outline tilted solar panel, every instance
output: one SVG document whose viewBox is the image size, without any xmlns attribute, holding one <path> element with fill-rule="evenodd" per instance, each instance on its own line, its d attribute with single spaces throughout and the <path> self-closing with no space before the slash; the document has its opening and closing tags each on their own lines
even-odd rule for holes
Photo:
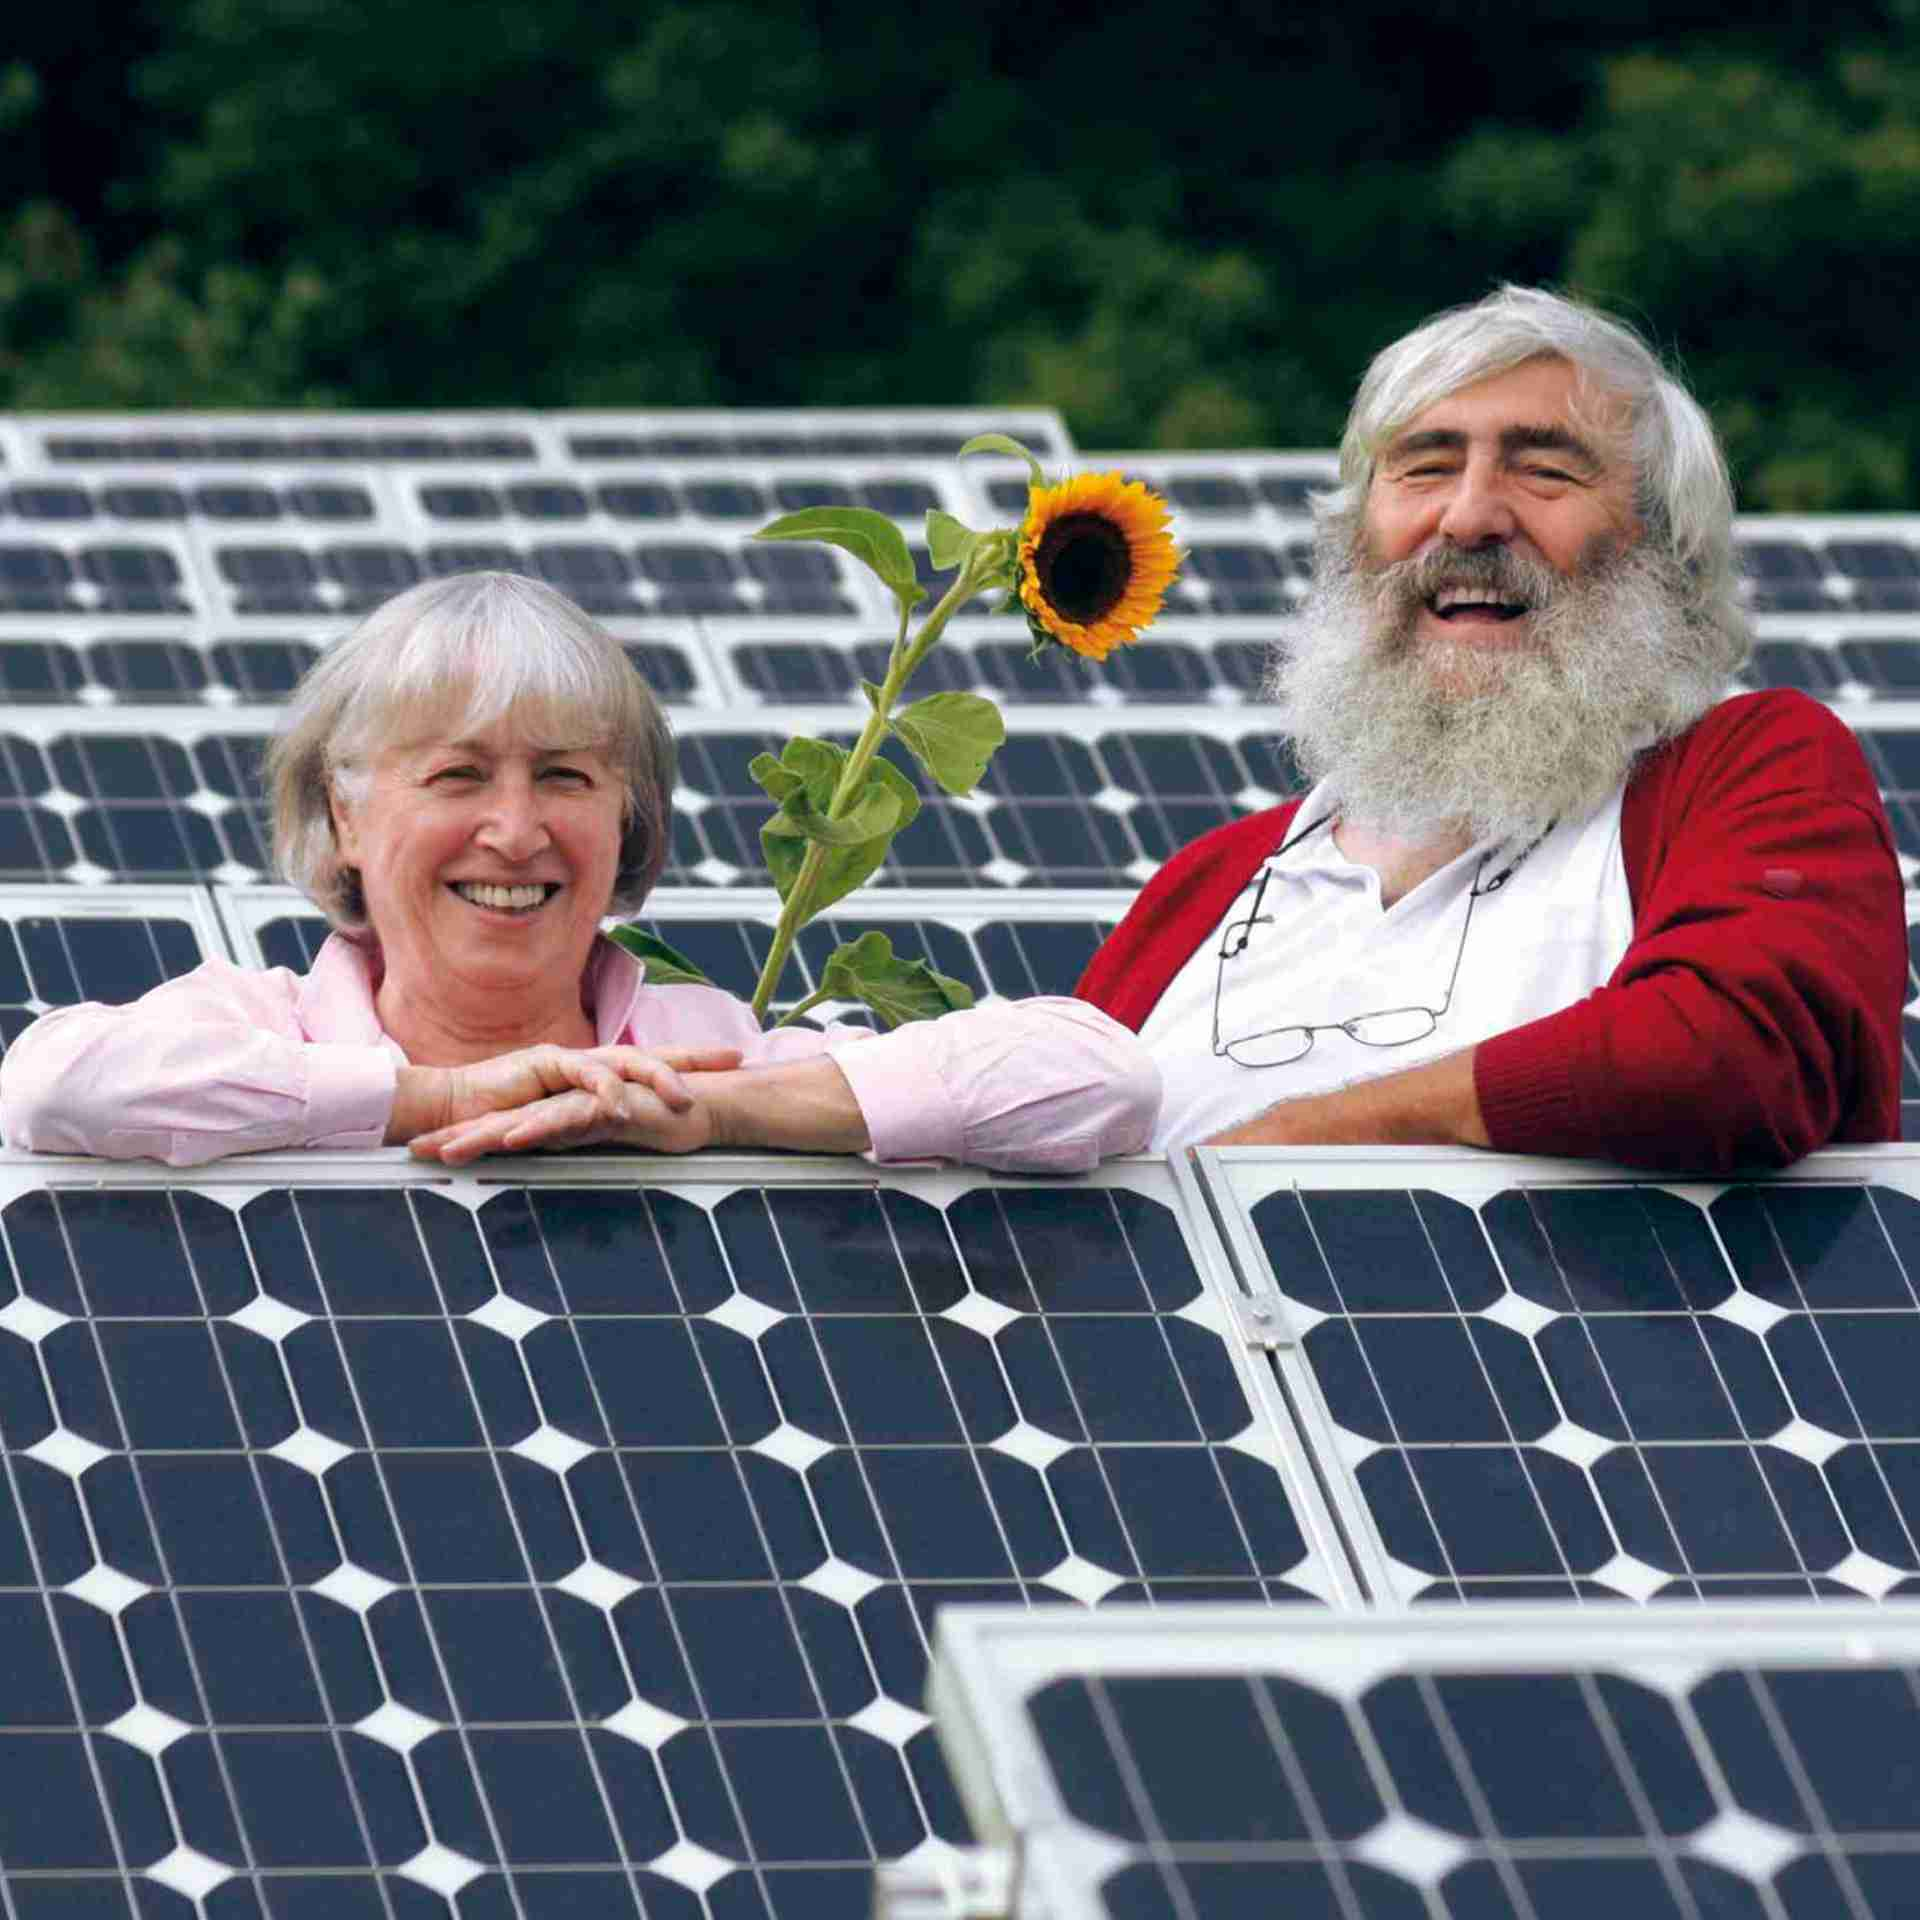
<svg viewBox="0 0 1920 1920">
<path fill-rule="evenodd" d="M 608 1159 L 548 1163 L 533 1182 L 440 1176 L 319 1155 L 239 1162 L 200 1176 L 15 1158 L 0 1211 L 0 1607 L 8 1648 L 8 1729 L 0 1734 L 0 1905 L 24 1917 L 175 1912 L 164 1887 L 215 1914 L 291 1920 L 456 1911 L 465 1916 L 813 1916 L 863 1910 L 872 1867 L 967 1837 L 922 1707 L 929 1615 L 945 1600 L 1313 1599 L 1339 1578 L 1296 1526 L 1271 1406 L 1228 1342 L 1164 1170 L 1132 1165 L 1065 1188 L 786 1159 L 659 1169 Z"/>
<path fill-rule="evenodd" d="M 1328 1464 L 1367 1583 L 1379 1599 L 1847 1597 L 1920 1595 L 1920 1168 L 1898 1149 L 1834 1150 L 1781 1180 L 1692 1186 L 1460 1153 L 1430 1163 L 1348 1149 L 1304 1170 L 1298 1158 L 1237 1148 L 1200 1155 L 1247 1284 L 1273 1311 L 1274 1360 L 1299 1404 L 1309 1444 Z"/>
<path fill-rule="evenodd" d="M 1464 1616 L 1363 1620 L 1202 1607 L 1177 1616 L 1109 1615 L 1076 1627 L 993 1608 L 955 1609 L 938 1626 L 933 1692 L 937 1722 L 977 1827 L 996 1850 L 973 1865 L 975 1882 L 1005 1892 L 991 1911 L 1023 1920 L 1594 1920 L 1627 1912 L 1658 1920 L 1905 1920 L 1920 1878 L 1920 1627 L 1902 1615 L 1816 1617 L 1779 1607 L 1714 1608 L 1632 1618 L 1509 1604 Z M 894 1875 L 884 1920 L 939 1908 L 906 1900 L 938 1884 L 928 1875 Z"/>
<path fill-rule="evenodd" d="M 132 888 L 112 890 L 16 886 L 0 888 L 0 1049 L 48 1008 L 90 1000 L 123 1003 L 193 968 L 209 956 L 227 957 L 228 947 L 208 896 L 201 888 Z"/>
</svg>

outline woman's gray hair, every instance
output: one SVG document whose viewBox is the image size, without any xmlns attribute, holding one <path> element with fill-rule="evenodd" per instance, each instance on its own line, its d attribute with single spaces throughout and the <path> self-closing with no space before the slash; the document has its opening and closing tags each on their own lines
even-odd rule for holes
<svg viewBox="0 0 1920 1920">
<path fill-rule="evenodd" d="M 1638 513 L 1645 537 L 1679 561 L 1695 587 L 1694 617 L 1721 631 L 1730 675 L 1746 657 L 1751 635 L 1737 599 L 1732 540 L 1733 490 L 1718 439 L 1705 412 L 1630 326 L 1583 303 L 1542 289 L 1505 285 L 1478 302 L 1443 311 L 1377 354 L 1361 382 L 1342 437 L 1339 487 L 1315 496 L 1312 505 L 1324 541 L 1349 554 L 1357 550 L 1367 494 L 1379 454 L 1416 416 L 1465 387 L 1546 356 L 1566 360 L 1586 374 L 1597 397 L 1615 396 L 1627 407 Z"/>
<path fill-rule="evenodd" d="M 475 738 L 508 717 L 535 745 L 598 749 L 625 779 L 629 799 L 610 912 L 637 912 L 659 876 L 669 851 L 676 750 L 664 713 L 615 638 L 563 595 L 533 579 L 509 573 L 468 572 L 421 584 L 383 603 L 326 651 L 298 684 L 265 762 L 278 869 L 346 930 L 365 927 L 365 906 L 357 873 L 340 863 L 329 802 L 336 793 L 350 806 L 366 793 L 374 757 L 389 747 L 430 738 Z"/>
</svg>

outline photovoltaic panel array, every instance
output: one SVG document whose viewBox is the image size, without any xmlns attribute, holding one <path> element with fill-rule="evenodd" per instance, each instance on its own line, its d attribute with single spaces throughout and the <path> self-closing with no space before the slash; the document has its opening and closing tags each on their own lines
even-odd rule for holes
<svg viewBox="0 0 1920 1920">
<path fill-rule="evenodd" d="M 919 816 L 901 835 L 875 886 L 1016 889 L 1052 886 L 1134 888 L 1181 845 L 1246 805 L 1267 804 L 1298 781 L 1284 743 L 1267 728 L 1243 725 L 1236 738 L 1154 728 L 1092 724 L 1080 714 L 1057 726 L 1015 726 L 977 793 L 953 799 L 912 767 L 923 800 Z M 0 735 L 0 881 L 43 881 L 255 884 L 272 872 L 271 835 L 259 774 L 272 723 L 247 712 L 154 718 L 129 709 L 84 717 L 45 710 L 12 715 Z M 770 803 L 746 770 L 757 753 L 781 749 L 785 735 L 683 726 L 669 883 L 712 886 L 767 884 L 759 833 Z"/>
<path fill-rule="evenodd" d="M 1012 1859 L 1010 1911 L 1062 1920 L 1554 1920 L 1630 1912 L 1660 1920 L 1905 1920 L 1920 1880 L 1920 1631 L 1902 1618 L 1831 1620 L 1760 1607 L 1622 1619 L 1507 1604 L 1455 1622 L 1251 1618 L 1235 1609 L 1203 1608 L 1178 1621 L 1108 1618 L 1068 1635 L 995 1609 L 960 1609 L 940 1622 L 935 1688 L 970 1810 Z"/>
<path fill-rule="evenodd" d="M 386 1174 L 354 1158 L 247 1161 L 236 1186 L 77 1163 L 11 1161 L 0 1225 L 0 1608 L 9 1652 L 7 1729 L 0 1733 L 0 1906 L 19 1920 L 249 1916 L 786 1917 L 863 1912 L 876 1862 L 936 1858 L 968 1836 L 924 1713 L 928 1623 L 944 1601 L 1312 1600 L 1331 1580 L 1297 1525 L 1275 1438 L 1187 1242 L 1171 1178 L 1137 1165 L 1064 1188 L 912 1173 L 849 1181 L 844 1163 L 705 1162 L 701 1182 L 637 1183 L 630 1163 L 563 1161 L 531 1184 Z"/>
<path fill-rule="evenodd" d="M 898 955 L 920 959 L 970 988 L 977 998 L 1067 994 L 1132 896 L 1089 892 L 1001 901 L 975 893 L 919 893 L 912 900 L 910 914 L 831 912 L 802 930 L 777 1004 L 788 1005 L 817 989 L 827 958 L 838 945 L 875 930 L 887 935 Z M 778 910 L 771 895 L 667 887 L 653 893 L 639 923 L 677 949 L 720 987 L 750 999 L 769 948 Z M 307 970 L 329 931 L 328 923 L 291 889 L 220 890 L 217 900 L 231 947 L 242 963 Z M 820 1018 L 848 1018 L 857 1009 L 834 1001 L 818 1008 Z"/>
<path fill-rule="evenodd" d="M 1382 1600 L 1524 1596 L 1711 1600 L 1753 1595 L 1821 1599 L 1920 1595 L 1920 1208 L 1911 1161 L 1872 1153 L 1808 1163 L 1805 1176 L 1700 1189 L 1549 1174 L 1515 1161 L 1504 1179 L 1468 1158 L 1371 1170 L 1358 1152 L 1324 1178 L 1253 1149 L 1206 1156 L 1242 1260 L 1285 1328 L 1274 1363 L 1290 1376 L 1309 1443 L 1331 1467 L 1370 1584 Z"/>
</svg>

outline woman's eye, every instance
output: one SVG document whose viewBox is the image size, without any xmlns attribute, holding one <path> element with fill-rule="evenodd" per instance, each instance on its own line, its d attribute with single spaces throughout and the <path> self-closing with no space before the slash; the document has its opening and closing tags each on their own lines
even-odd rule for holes
<svg viewBox="0 0 1920 1920">
<path fill-rule="evenodd" d="M 550 780 L 583 785 L 589 783 L 590 777 L 584 769 L 567 766 L 554 766 L 544 770 L 543 777 Z"/>
<path fill-rule="evenodd" d="M 435 782 L 462 782 L 480 779 L 481 775 L 478 768 L 468 765 L 457 765 L 436 770 L 431 777 Z"/>
</svg>

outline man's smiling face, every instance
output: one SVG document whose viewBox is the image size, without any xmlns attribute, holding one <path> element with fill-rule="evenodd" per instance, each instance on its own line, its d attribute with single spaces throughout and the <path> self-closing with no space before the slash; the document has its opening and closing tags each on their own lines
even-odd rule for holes
<svg viewBox="0 0 1920 1920">
<path fill-rule="evenodd" d="M 1530 616 L 1554 590 L 1545 569 L 1565 580 L 1592 573 L 1639 535 L 1624 408 L 1584 382 L 1578 368 L 1565 360 L 1544 356 L 1461 389 L 1425 410 L 1390 440 L 1377 459 L 1365 504 L 1365 563 L 1374 572 L 1408 563 L 1413 638 L 1418 645 L 1497 651 L 1526 643 L 1533 624 Z"/>
</svg>

